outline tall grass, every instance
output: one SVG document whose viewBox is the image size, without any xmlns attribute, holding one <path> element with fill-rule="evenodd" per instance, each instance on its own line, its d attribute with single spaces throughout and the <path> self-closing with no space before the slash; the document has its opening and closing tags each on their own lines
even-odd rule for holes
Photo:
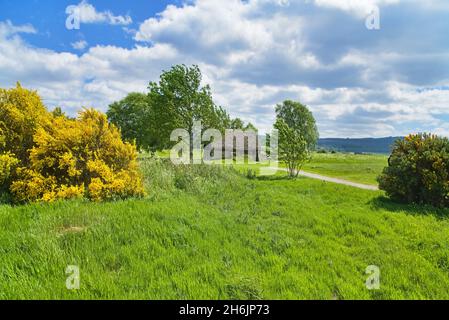
<svg viewBox="0 0 449 320">
<path fill-rule="evenodd" d="M 241 176 L 238 171 L 231 167 L 226 167 L 219 165 L 208 165 L 204 164 L 192 165 L 175 165 L 168 159 L 155 156 L 142 159 L 140 163 L 142 173 L 144 177 L 145 186 L 151 199 L 163 199 L 184 192 L 196 195 L 205 195 L 231 184 L 237 185 L 242 182 Z"/>
<path fill-rule="evenodd" d="M 141 165 L 150 198 L 101 203 L 78 201 L 37 204 L 16 207 L 0 206 L 0 299 L 288 299 L 449 299 L 449 210 L 435 211 L 431 208 L 413 207 L 394 204 L 381 197 L 383 192 L 374 192 L 303 178 L 292 180 L 277 176 L 264 179 L 247 179 L 233 169 L 219 166 L 174 166 L 165 159 L 142 159 Z M 368 290 L 364 284 L 368 275 L 364 272 L 369 265 L 377 265 L 381 271 L 381 290 Z M 66 265 L 79 265 L 81 274 L 80 290 L 66 290 Z"/>
</svg>

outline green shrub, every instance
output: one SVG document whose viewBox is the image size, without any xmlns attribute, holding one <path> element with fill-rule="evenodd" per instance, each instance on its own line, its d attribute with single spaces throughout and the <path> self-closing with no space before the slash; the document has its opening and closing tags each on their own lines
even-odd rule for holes
<svg viewBox="0 0 449 320">
<path fill-rule="evenodd" d="M 441 207 L 445 206 L 449 207 L 449 139 L 427 134 L 408 135 L 404 140 L 398 140 L 394 145 L 392 153 L 389 159 L 389 164 L 378 179 L 380 189 L 384 190 L 392 199 L 409 203 L 428 204 Z"/>
</svg>

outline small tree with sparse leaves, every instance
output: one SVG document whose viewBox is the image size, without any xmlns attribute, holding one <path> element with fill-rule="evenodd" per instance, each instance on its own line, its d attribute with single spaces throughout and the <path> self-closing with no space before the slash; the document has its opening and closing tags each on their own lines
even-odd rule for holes
<svg viewBox="0 0 449 320">
<path fill-rule="evenodd" d="M 318 138 L 318 132 L 314 117 L 307 107 L 298 102 L 286 100 L 281 104 L 277 105 L 276 110 L 277 119 L 274 126 L 279 132 L 279 159 L 287 165 L 288 172 L 290 177 L 297 177 L 304 163 L 310 160 Z"/>
</svg>

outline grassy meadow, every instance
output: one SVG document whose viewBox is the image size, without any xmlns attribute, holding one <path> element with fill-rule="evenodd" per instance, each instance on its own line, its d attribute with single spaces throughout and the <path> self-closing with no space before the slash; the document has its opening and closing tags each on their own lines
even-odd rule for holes
<svg viewBox="0 0 449 320">
<path fill-rule="evenodd" d="M 277 299 L 449 299 L 449 210 L 395 204 L 383 197 L 383 193 L 363 190 L 304 178 L 292 180 L 281 174 L 271 177 L 247 177 L 234 169 L 217 166 L 198 166 L 174 167 L 166 161 L 145 157 L 140 161 L 148 194 L 147 198 L 105 203 L 92 203 L 85 201 L 70 201 L 12 207 L 7 205 L 0 206 L 0 299 Z M 377 157 L 363 167 L 356 164 L 358 155 L 344 160 L 359 171 L 351 172 L 334 155 L 320 155 L 304 169 L 362 182 L 373 182 L 373 176 L 385 159 Z M 80 267 L 81 285 L 80 290 L 66 290 L 66 265 L 76 265 Z M 381 271 L 380 290 L 367 290 L 365 268 L 370 265 L 377 265 Z"/>
<path fill-rule="evenodd" d="M 388 156 L 379 154 L 369 154 L 363 155 L 347 153 L 314 153 L 312 157 L 311 161 L 305 163 L 302 169 L 307 172 L 314 173 L 330 177 L 343 179 L 349 181 L 371 185 L 377 185 L 377 178 L 381 173 L 384 167 L 387 166 Z M 253 170 L 255 174 L 259 174 L 261 165 L 257 164 L 252 165 L 246 164 L 234 164 L 234 168 L 245 174 L 249 170 Z M 285 172 L 279 171 L 277 175 L 285 175 Z M 284 164 L 280 163 L 279 166 L 285 168 Z M 166 153 L 162 155 L 169 157 Z"/>
<path fill-rule="evenodd" d="M 355 182 L 368 184 L 377 185 L 376 178 L 382 171 L 385 166 L 387 166 L 388 156 L 379 154 L 371 154 L 363 155 L 347 153 L 328 153 L 324 154 L 320 153 L 315 153 L 311 161 L 305 165 L 303 169 L 308 172 L 321 174 L 326 176 L 344 179 Z"/>
</svg>

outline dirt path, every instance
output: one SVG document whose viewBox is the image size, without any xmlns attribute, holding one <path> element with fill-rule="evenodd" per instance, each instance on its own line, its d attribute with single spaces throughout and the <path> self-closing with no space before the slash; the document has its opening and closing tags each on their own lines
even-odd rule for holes
<svg viewBox="0 0 449 320">
<path fill-rule="evenodd" d="M 306 177 L 323 181 L 335 183 L 349 186 L 361 189 L 376 191 L 380 189 L 377 186 L 358 183 L 349 181 L 342 179 L 325 176 L 319 174 L 311 173 L 303 171 L 300 171 L 300 175 Z M 276 169 L 278 170 L 287 171 L 287 169 L 285 168 L 278 168 Z M 273 170 L 277 168 L 275 168 L 272 168 Z"/>
</svg>

